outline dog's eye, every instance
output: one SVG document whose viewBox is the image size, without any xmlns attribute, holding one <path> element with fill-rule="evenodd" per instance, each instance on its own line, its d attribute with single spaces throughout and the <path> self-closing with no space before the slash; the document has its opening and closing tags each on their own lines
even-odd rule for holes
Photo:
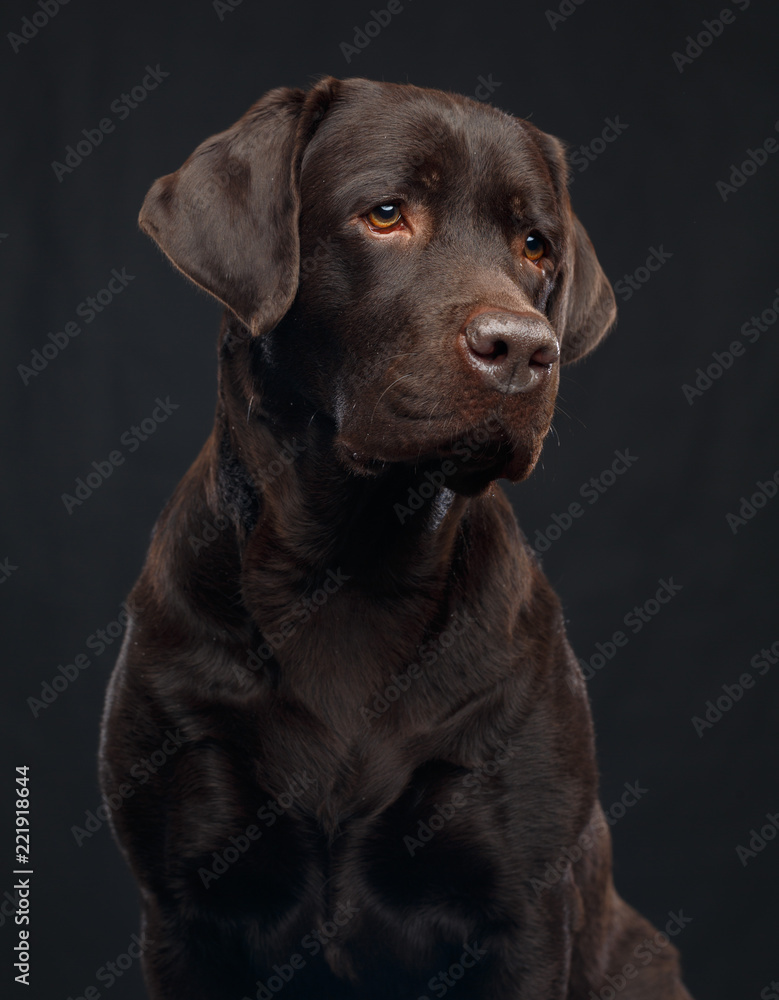
<svg viewBox="0 0 779 1000">
<path fill-rule="evenodd" d="M 526 238 L 525 245 L 525 256 L 532 261 L 537 261 L 546 253 L 546 246 L 544 240 L 537 234 L 532 233 Z"/>
<path fill-rule="evenodd" d="M 401 220 L 401 213 L 397 205 L 393 204 L 387 204 L 378 206 L 371 210 L 367 216 L 368 222 L 377 229 L 388 229 L 396 225 Z"/>
</svg>

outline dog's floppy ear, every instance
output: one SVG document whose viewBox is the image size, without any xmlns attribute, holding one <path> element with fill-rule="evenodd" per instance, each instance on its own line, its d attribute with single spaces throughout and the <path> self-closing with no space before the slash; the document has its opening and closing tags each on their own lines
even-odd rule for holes
<svg viewBox="0 0 779 1000">
<path fill-rule="evenodd" d="M 303 150 L 333 96 L 338 82 L 327 77 L 308 92 L 282 87 L 265 94 L 234 126 L 202 142 L 177 172 L 158 178 L 147 195 L 138 219 L 142 230 L 154 239 L 177 268 L 231 309 L 254 335 L 270 330 L 288 309 L 297 291 L 299 268 L 298 214 L 299 210 L 298 173 Z"/>
<path fill-rule="evenodd" d="M 570 219 L 568 245 L 560 279 L 551 301 L 550 318 L 561 343 L 560 363 L 565 364 L 579 359 L 591 351 L 606 334 L 616 319 L 616 303 L 612 288 L 598 260 L 593 246 L 584 228 L 571 208 L 567 191 L 568 169 L 563 145 L 555 138 L 544 133 L 537 133 L 545 154 L 557 195 Z"/>
<path fill-rule="evenodd" d="M 562 297 L 560 317 L 553 317 L 553 325 L 561 337 L 561 363 L 565 364 L 579 359 L 591 351 L 607 333 L 616 319 L 616 303 L 612 287 L 598 261 L 592 244 L 584 228 L 572 211 L 572 245 L 570 251 L 570 270 L 567 283 L 568 287 Z"/>
</svg>

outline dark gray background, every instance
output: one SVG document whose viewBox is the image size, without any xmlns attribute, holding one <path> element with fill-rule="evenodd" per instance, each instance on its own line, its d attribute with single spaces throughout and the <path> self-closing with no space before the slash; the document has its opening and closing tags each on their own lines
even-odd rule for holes
<svg viewBox="0 0 779 1000">
<path fill-rule="evenodd" d="M 215 339 L 220 308 L 177 276 L 135 225 L 137 212 L 151 180 L 176 168 L 202 139 L 232 123 L 263 91 L 281 84 L 307 86 L 322 73 L 409 82 L 474 95 L 481 76 L 498 82 L 492 102 L 579 147 L 600 136 L 607 117 L 629 126 L 583 172 L 574 166 L 573 199 L 613 283 L 642 266 L 653 246 L 673 255 L 628 301 L 621 294 L 618 329 L 588 361 L 564 373 L 556 430 L 531 481 L 509 489 L 524 531 L 532 539 L 580 496 L 580 485 L 609 467 L 615 451 L 627 449 L 639 459 L 550 546 L 543 563 L 565 606 L 574 649 L 587 660 L 667 578 L 683 589 L 589 681 L 597 730 L 604 806 L 617 800 L 625 783 L 638 781 L 647 792 L 614 827 L 616 884 L 626 898 L 660 926 L 679 907 L 694 920 L 678 937 L 690 989 L 697 998 L 756 998 L 779 973 L 777 950 L 777 841 L 742 865 L 735 850 L 779 808 L 775 744 L 779 666 L 772 668 L 700 739 L 690 721 L 749 667 L 752 656 L 776 640 L 776 498 L 733 534 L 725 517 L 779 469 L 776 439 L 777 324 L 748 344 L 740 327 L 776 300 L 777 152 L 724 202 L 715 185 L 776 131 L 779 10 L 766 3 L 728 4 L 734 20 L 680 73 L 671 57 L 724 8 L 716 2 L 635 4 L 586 0 L 552 30 L 543 3 L 451 3 L 411 0 L 349 65 L 339 49 L 384 1 L 266 4 L 245 0 L 221 20 L 209 0 L 114 3 L 72 0 L 18 52 L 2 37 L 4 98 L 2 239 L 3 517 L 0 553 L 14 568 L 0 589 L 5 621 L 0 788 L 0 900 L 12 884 L 13 766 L 31 765 L 33 799 L 33 987 L 26 992 L 11 979 L 12 920 L 0 917 L 0 989 L 4 995 L 76 1000 L 90 984 L 112 1000 L 142 996 L 137 964 L 107 990 L 96 971 L 126 951 L 138 923 L 134 886 L 105 825 L 78 848 L 70 829 L 99 805 L 95 761 L 101 703 L 116 650 L 113 644 L 35 719 L 27 703 L 112 620 L 138 572 L 155 517 L 209 431 L 215 396 Z M 26 386 L 16 368 L 75 316 L 78 304 L 105 286 L 113 267 L 135 279 Z M 70 515 L 60 497 L 117 447 L 126 461 Z M 107 115 L 116 128 L 60 183 L 50 165 Z M 681 389 L 736 339 L 747 349 L 691 406 Z M 180 407 L 132 454 L 119 439 L 151 413 L 157 395 Z M 168 75 L 124 121 L 109 108 L 157 63 Z M 39 7 L 29 0 L 3 9 L 2 33 L 17 32 Z"/>
</svg>

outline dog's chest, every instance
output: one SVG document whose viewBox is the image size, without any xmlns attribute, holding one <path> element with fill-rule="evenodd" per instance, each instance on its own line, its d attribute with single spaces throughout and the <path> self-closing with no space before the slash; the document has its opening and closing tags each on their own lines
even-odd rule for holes
<svg viewBox="0 0 779 1000">
<path fill-rule="evenodd" d="M 464 613 L 455 614 L 433 634 L 410 621 L 391 632 L 381 631 L 376 616 L 343 616 L 323 608 L 323 614 L 290 639 L 279 659 L 278 674 L 260 706 L 260 749 L 257 778 L 271 789 L 283 789 L 296 770 L 289 762 L 305 762 L 307 779 L 300 803 L 331 829 L 353 815 L 377 815 L 403 794 L 417 768 L 434 756 L 458 766 L 470 764 L 474 753 L 463 748 L 459 725 L 451 738 L 446 736 L 447 720 L 491 686 L 490 674 L 500 672 L 479 641 L 475 620 Z"/>
<path fill-rule="evenodd" d="M 414 691 L 409 683 L 402 691 L 403 678 L 374 651 L 362 651 L 358 657 L 345 641 L 324 662 L 313 657 L 303 677 L 285 676 L 265 706 L 262 725 L 262 754 L 258 766 L 258 780 L 278 789 L 296 777 L 288 772 L 290 761 L 303 761 L 307 780 L 299 805 L 317 817 L 327 829 L 334 829 L 354 813 L 379 812 L 400 795 L 415 763 L 415 708 L 424 692 Z M 387 706 L 382 714 L 375 712 L 376 705 Z"/>
</svg>

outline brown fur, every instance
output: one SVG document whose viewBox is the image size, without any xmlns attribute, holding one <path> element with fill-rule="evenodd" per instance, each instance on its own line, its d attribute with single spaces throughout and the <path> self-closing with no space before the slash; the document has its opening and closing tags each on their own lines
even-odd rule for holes
<svg viewBox="0 0 779 1000">
<path fill-rule="evenodd" d="M 214 431 L 158 520 L 146 564 L 130 598 L 132 618 L 106 702 L 100 771 L 106 797 L 132 786 L 113 815 L 114 830 L 142 891 L 145 978 L 153 1000 L 235 1000 L 281 994 L 284 1000 L 416 1000 L 456 988 L 456 1000 L 585 1000 L 633 963 L 624 998 L 685 998 L 674 947 L 665 938 L 643 965 L 636 951 L 657 932 L 617 896 L 612 885 L 609 835 L 599 804 L 590 710 L 580 670 L 566 640 L 561 609 L 495 480 L 529 475 L 553 417 L 559 366 L 590 351 L 614 321 L 614 298 L 588 238 L 570 208 L 562 146 L 530 124 L 460 96 L 407 86 L 327 78 L 308 91 L 278 89 L 264 96 L 235 126 L 203 143 L 178 171 L 154 183 L 139 221 L 181 271 L 227 306 L 219 339 L 219 392 Z M 182 743 L 146 782 L 132 784 L 132 767 L 162 746 L 170 729 Z M 405 227 L 390 235 L 370 230 L 365 213 L 388 202 L 403 205 Z M 542 234 L 547 254 L 535 264 L 523 252 L 529 232 Z"/>
</svg>

